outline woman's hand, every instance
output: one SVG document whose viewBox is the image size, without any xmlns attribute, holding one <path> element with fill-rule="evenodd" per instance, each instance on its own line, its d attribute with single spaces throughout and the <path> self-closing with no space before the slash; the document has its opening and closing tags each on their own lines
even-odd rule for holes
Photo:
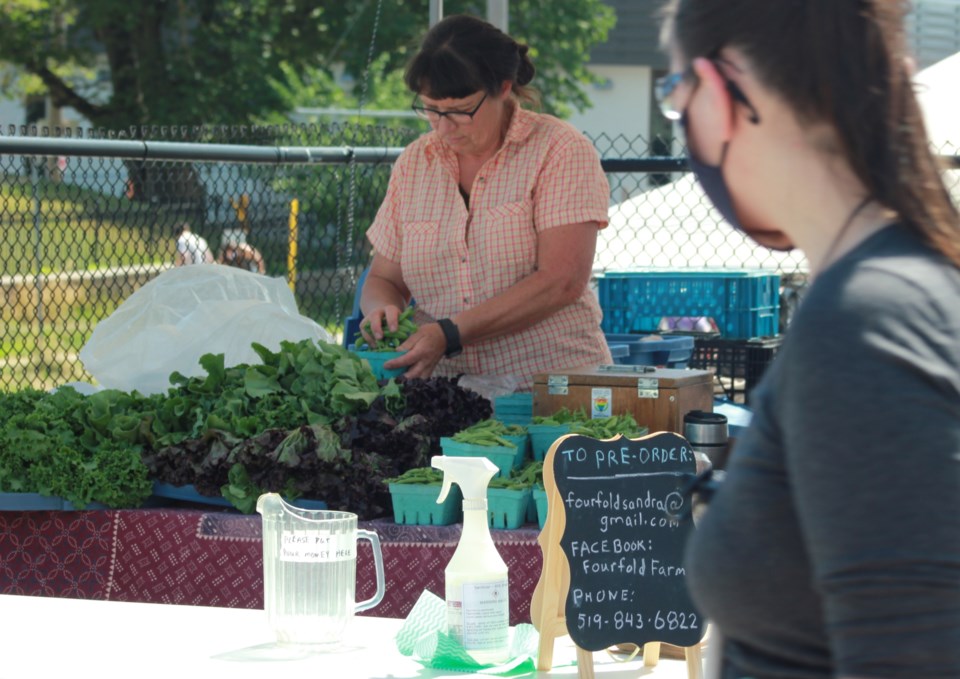
<svg viewBox="0 0 960 679">
<path fill-rule="evenodd" d="M 382 339 L 385 330 L 396 331 L 399 324 L 399 317 L 402 311 L 410 302 L 410 294 L 404 282 L 400 265 L 375 254 L 362 288 L 360 306 L 365 315 L 360 324 L 360 332 L 367 344 L 373 346 Z"/>
<path fill-rule="evenodd" d="M 402 356 L 388 361 L 384 364 L 384 368 L 389 369 L 408 368 L 402 377 L 409 378 L 430 378 L 437 364 L 443 357 L 446 350 L 446 339 L 439 325 L 434 322 L 423 325 L 396 349 L 406 353 Z"/>
<path fill-rule="evenodd" d="M 377 342 L 383 339 L 384 330 L 397 331 L 401 309 L 394 305 L 387 305 L 373 310 L 360 321 L 360 333 L 369 346 L 376 346 Z"/>
</svg>

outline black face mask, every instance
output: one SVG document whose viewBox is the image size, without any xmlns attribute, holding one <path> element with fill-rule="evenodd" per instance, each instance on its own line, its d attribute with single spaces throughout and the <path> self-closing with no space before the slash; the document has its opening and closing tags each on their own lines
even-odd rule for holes
<svg viewBox="0 0 960 679">
<path fill-rule="evenodd" d="M 770 249 L 780 251 L 792 251 L 795 246 L 789 242 L 785 245 L 780 242 L 771 244 L 758 237 L 748 229 L 744 227 L 737 216 L 730 191 L 722 170 L 728 147 L 729 142 L 724 142 L 719 166 L 709 165 L 696 158 L 689 146 L 689 122 L 687 110 L 683 110 L 680 121 L 688 141 L 687 159 L 692 172 L 700 184 L 705 194 L 724 219 L 737 230 L 745 234 L 759 244 Z"/>
</svg>

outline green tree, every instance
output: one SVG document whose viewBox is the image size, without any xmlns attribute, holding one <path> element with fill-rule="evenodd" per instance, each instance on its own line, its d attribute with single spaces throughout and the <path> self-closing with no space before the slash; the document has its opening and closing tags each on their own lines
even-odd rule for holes
<svg viewBox="0 0 960 679">
<path fill-rule="evenodd" d="M 576 109 L 582 111 L 591 105 L 582 85 L 599 81 L 586 67 L 592 47 L 605 41 L 616 20 L 614 10 L 600 0 L 509 0 L 509 32 L 516 39 L 530 45 L 530 54 L 537 68 L 537 75 L 533 83 L 541 93 L 543 110 L 564 117 Z M 410 94 L 401 87 L 403 67 L 416 51 L 423 34 L 428 28 L 429 0 L 383 0 L 380 21 L 375 34 L 377 56 L 372 73 L 381 77 L 369 77 L 366 104 L 388 108 L 402 107 L 410 104 Z M 327 55 L 327 63 L 342 63 L 359 80 L 366 71 L 367 50 L 375 21 L 377 0 L 363 0 L 338 42 L 332 45 Z M 447 0 L 443 3 L 445 15 L 464 13 L 485 16 L 486 0 Z M 348 101 L 355 106 L 357 101 L 354 96 Z"/>
<path fill-rule="evenodd" d="M 0 61 L 12 64 L 25 75 L 17 84 L 49 97 L 57 108 L 72 107 L 98 128 L 136 131 L 148 126 L 237 125 L 280 121 L 296 105 L 355 107 L 362 95 L 366 109 L 404 107 L 410 100 L 402 85 L 402 69 L 427 28 L 430 0 L 361 0 L 355 1 L 269 0 L 0 0 Z M 591 45 L 604 40 L 614 20 L 612 11 L 599 0 L 515 0 L 511 5 L 512 34 L 531 45 L 545 110 L 562 115 L 589 104 L 579 84 L 592 80 L 585 67 Z M 133 160 L 126 162 L 133 198 L 179 204 L 191 215 L 205 215 L 205 191 L 192 167 L 151 164 Z M 484 14 L 485 0 L 447 0 L 445 11 Z M 337 86 L 333 74 L 343 71 L 364 86 L 346 94 Z M 9 93 L 13 83 L 0 84 Z"/>
<path fill-rule="evenodd" d="M 16 66 L 30 78 L 20 83 L 49 96 L 57 107 L 71 106 L 98 127 L 121 129 L 142 125 L 245 124 L 288 109 L 297 84 L 313 87 L 318 106 L 338 98 L 330 73 L 340 64 L 360 83 L 366 71 L 378 0 L 316 2 L 309 0 L 0 0 L 0 60 Z M 510 5 L 511 34 L 531 45 L 546 110 L 564 114 L 572 106 L 582 110 L 589 102 L 578 84 L 592 80 L 585 67 L 591 45 L 603 41 L 614 22 L 613 11 L 599 0 L 515 0 Z M 374 48 L 379 73 L 392 76 L 377 82 L 368 78 L 368 101 L 383 101 L 377 90 L 387 87 L 396 97 L 396 73 L 415 50 L 428 21 L 428 0 L 382 0 Z M 484 0 L 447 0 L 445 13 L 466 12 L 484 15 Z"/>
</svg>

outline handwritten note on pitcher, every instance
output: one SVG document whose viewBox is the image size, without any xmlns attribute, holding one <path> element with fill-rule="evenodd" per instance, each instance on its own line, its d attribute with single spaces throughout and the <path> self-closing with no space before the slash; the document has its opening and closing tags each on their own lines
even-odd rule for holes
<svg viewBox="0 0 960 679">
<path fill-rule="evenodd" d="M 353 537 L 326 531 L 308 530 L 284 530 L 281 535 L 279 560 L 287 562 L 320 563 L 343 561 L 349 561 L 356 558 L 355 549 L 356 542 Z"/>
<path fill-rule="evenodd" d="M 580 647 L 593 652 L 617 643 L 661 641 L 687 647 L 697 644 L 705 632 L 705 620 L 694 607 L 686 588 L 682 556 L 692 523 L 684 504 L 691 501 L 682 494 L 683 483 L 696 469 L 694 454 L 685 438 L 665 432 L 634 440 L 622 438 L 603 441 L 578 435 L 562 438 L 552 451 L 553 479 L 565 519 L 560 545 L 569 564 L 570 582 L 565 605 L 566 627 L 572 639 Z"/>
</svg>

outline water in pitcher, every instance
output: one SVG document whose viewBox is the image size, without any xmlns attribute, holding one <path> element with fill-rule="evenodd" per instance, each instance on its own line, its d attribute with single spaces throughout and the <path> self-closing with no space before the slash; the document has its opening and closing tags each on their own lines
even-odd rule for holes
<svg viewBox="0 0 960 679">
<path fill-rule="evenodd" d="M 356 611 L 372 607 L 383 598 L 382 560 L 377 535 L 368 531 L 357 531 L 357 515 L 346 512 L 319 510 L 302 510 L 287 504 L 274 494 L 266 494 L 258 501 L 258 511 L 263 515 L 264 577 L 264 606 L 279 643 L 327 647 L 341 642 L 346 627 Z M 374 599 L 355 604 L 357 537 L 372 541 L 377 566 L 378 592 Z"/>
<path fill-rule="evenodd" d="M 280 643 L 299 644 L 335 644 L 342 638 L 346 626 L 354 611 L 356 566 L 355 557 L 331 561 L 309 560 L 311 550 L 281 544 L 285 536 L 289 540 L 303 539 L 312 540 L 321 536 L 309 533 L 297 535 L 281 533 L 274 548 L 281 555 L 277 560 L 264 560 L 264 586 L 274 591 L 273 604 L 267 610 L 269 623 L 274 630 Z"/>
</svg>

